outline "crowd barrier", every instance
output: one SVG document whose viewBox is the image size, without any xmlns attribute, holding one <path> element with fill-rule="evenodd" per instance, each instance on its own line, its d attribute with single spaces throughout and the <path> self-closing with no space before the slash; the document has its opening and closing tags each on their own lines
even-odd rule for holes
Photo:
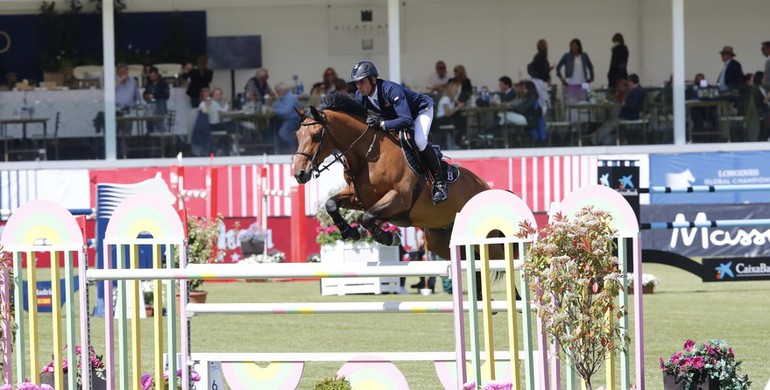
<svg viewBox="0 0 770 390">
<path fill-rule="evenodd" d="M 153 319 L 154 372 L 156 383 L 163 382 L 163 373 L 182 368 L 181 387 L 189 390 L 191 364 L 219 361 L 230 388 L 271 388 L 255 382 L 256 361 L 269 361 L 276 365 L 271 372 L 285 374 L 284 381 L 298 381 L 301 370 L 297 360 L 348 362 L 338 371 L 355 381 L 376 372 L 383 388 L 402 389 L 407 380 L 390 361 L 411 360 L 432 360 L 445 388 L 459 388 L 468 380 L 510 380 L 520 384 L 519 359 L 523 360 L 526 389 L 561 387 L 558 361 L 553 358 L 549 375 L 548 354 L 554 352 L 540 329 L 532 329 L 533 318 L 526 288 L 520 288 L 522 301 L 513 300 L 515 284 L 526 285 L 518 270 L 521 260 L 514 257 L 513 245 L 521 255 L 532 241 L 514 237 L 520 221 L 535 222 L 532 213 L 522 200 L 507 191 L 490 190 L 471 200 L 457 217 L 451 243 L 452 261 L 434 262 L 414 262 L 383 266 L 345 266 L 321 264 L 186 265 L 185 241 L 183 221 L 172 206 L 150 195 L 140 194 L 127 198 L 115 209 L 104 237 L 104 253 L 114 257 L 101 268 L 87 269 L 86 261 L 79 261 L 80 291 L 85 292 L 90 282 L 101 283 L 110 297 L 115 283 L 116 299 L 114 313 L 111 305 L 105 306 L 106 318 L 116 317 L 117 321 L 105 321 L 105 359 L 108 389 L 141 389 L 140 345 L 146 338 L 141 335 L 138 321 L 140 304 L 139 280 L 153 280 L 155 307 L 162 307 L 162 292 L 166 295 L 166 317 L 157 314 Z M 417 313 L 452 313 L 455 325 L 455 352 L 379 352 L 270 354 L 207 354 L 191 352 L 189 327 L 194 315 L 244 313 L 271 315 L 333 312 L 358 313 L 394 313 L 406 311 Z M 448 273 L 452 277 L 453 297 L 452 302 L 402 302 L 311 304 L 281 302 L 266 304 L 187 304 L 187 283 L 179 283 L 180 305 L 176 308 L 175 281 L 193 279 L 346 277 L 357 276 L 440 276 Z M 35 252 L 65 253 L 65 288 L 73 295 L 73 259 L 83 254 L 83 237 L 73 217 L 64 209 L 52 202 L 34 201 L 20 207 L 11 217 L 2 237 L 2 242 L 14 258 L 16 303 L 21 301 L 22 258 L 31 259 Z M 621 254 L 625 245 L 632 244 L 636 269 L 641 270 L 638 240 L 638 224 L 632 210 L 619 194 L 605 187 L 591 186 L 569 194 L 561 204 L 560 210 L 568 215 L 589 204 L 614 213 Z M 40 362 L 36 313 L 31 308 L 28 322 L 17 304 L 15 321 L 18 327 L 15 371 L 18 382 L 27 377 L 39 383 Z M 81 345 L 91 345 L 88 294 L 80 294 L 80 313 L 69 301 L 64 311 L 54 310 L 54 361 L 61 361 L 63 342 L 57 331 L 66 324 L 66 345 L 77 345 L 76 319 L 80 321 L 79 338 Z M 636 389 L 644 389 L 643 355 L 642 294 L 635 294 Z M 506 311 L 510 350 L 497 353 L 490 337 L 493 332 L 490 315 L 497 311 Z M 489 272 L 506 270 L 506 302 L 491 302 Z M 152 246 L 154 269 L 137 269 L 137 249 L 139 244 Z M 629 354 L 620 354 L 620 388 L 630 388 Z M 480 308 L 475 295 L 475 277 L 463 277 L 463 272 L 473 276 L 477 269 L 483 270 L 482 289 L 485 293 Z M 471 372 L 466 367 L 464 312 L 469 312 Z M 65 387 L 63 372 L 57 367 L 54 377 L 55 389 L 76 388 L 71 375 Z M 488 258 L 490 244 L 504 244 L 508 249 L 503 260 Z M 3 381 L 11 383 L 10 349 L 4 349 Z M 83 359 L 83 389 L 87 389 L 93 379 L 88 359 Z M 614 388 L 616 365 L 612 359 L 608 371 L 608 388 Z M 481 327 L 476 314 L 480 311 L 485 336 L 483 353 L 477 336 Z M 491 230 L 503 231 L 505 238 L 486 238 Z M 34 242 L 43 235 L 51 245 L 40 248 Z M 175 356 L 181 352 L 179 367 L 172 357 L 165 366 L 163 356 Z M 628 307 L 628 297 L 624 292 L 619 298 L 620 304 Z M 463 278 L 467 284 L 468 302 L 463 301 Z M 27 267 L 27 278 L 34 278 L 35 267 Z M 623 316 L 621 325 L 627 332 L 629 316 Z M 176 388 L 176 377 L 169 376 L 169 387 Z M 523 327 L 522 340 L 517 340 L 517 326 Z M 68 348 L 67 359 L 74 362 L 73 349 Z M 58 267 L 51 267 L 51 276 L 58 278 Z M 459 261 L 463 249 L 470 260 Z M 637 272 L 635 283 L 641 286 L 641 272 Z M 10 341 L 10 332 L 3 332 L 4 342 Z M 152 238 L 136 238 L 141 233 L 148 233 Z M 621 255 L 624 270 L 629 259 Z M 28 352 L 23 345 L 28 337 L 30 347 Z M 567 381 L 570 389 L 575 379 L 571 377 Z M 28 293 L 32 299 L 36 291 L 30 289 Z M 173 268 L 178 258 L 180 268 Z M 10 325 L 4 320 L 4 331 Z"/>
</svg>

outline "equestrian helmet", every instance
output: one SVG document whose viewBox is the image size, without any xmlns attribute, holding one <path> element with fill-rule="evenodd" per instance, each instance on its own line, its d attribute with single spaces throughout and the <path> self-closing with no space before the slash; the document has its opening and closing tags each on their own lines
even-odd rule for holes
<svg viewBox="0 0 770 390">
<path fill-rule="evenodd" d="M 370 61 L 366 60 L 362 60 L 355 63 L 352 68 L 351 72 L 351 76 L 349 82 L 355 82 L 363 79 L 370 76 L 378 77 L 379 73 L 374 63 Z"/>
</svg>

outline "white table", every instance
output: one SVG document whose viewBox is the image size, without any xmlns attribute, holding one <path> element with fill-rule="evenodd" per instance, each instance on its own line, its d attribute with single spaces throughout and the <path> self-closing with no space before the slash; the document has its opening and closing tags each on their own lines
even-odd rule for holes
<svg viewBox="0 0 770 390">
<path fill-rule="evenodd" d="M 58 133 L 59 138 L 88 137 L 99 137 L 104 135 L 96 133 L 93 121 L 97 113 L 104 110 L 104 92 L 100 89 L 84 89 L 80 90 L 28 91 L 14 91 L 0 92 L 0 119 L 19 119 L 22 115 L 22 110 L 26 97 L 26 106 L 34 110 L 33 117 L 55 118 L 57 112 L 61 112 L 60 125 Z M 176 111 L 173 133 L 186 136 L 188 132 L 188 123 L 189 113 L 191 109 L 189 99 L 183 88 L 172 88 L 167 109 Z M 36 131 L 42 133 L 42 129 L 30 128 L 27 136 L 39 135 Z M 10 131 L 9 136 L 16 138 L 21 138 L 21 131 Z"/>
</svg>

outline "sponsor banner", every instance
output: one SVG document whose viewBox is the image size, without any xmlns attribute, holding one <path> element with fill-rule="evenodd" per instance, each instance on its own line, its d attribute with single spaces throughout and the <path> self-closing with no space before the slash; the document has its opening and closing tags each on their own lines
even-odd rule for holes
<svg viewBox="0 0 770 390">
<path fill-rule="evenodd" d="M 680 188 L 696 185 L 707 185 L 712 186 L 725 185 L 770 184 L 770 166 L 766 163 L 770 157 L 770 152 L 748 152 L 736 153 L 698 153 L 670 155 L 650 155 L 650 186 L 664 186 Z M 770 191 L 749 191 L 745 192 L 688 193 L 680 194 L 650 194 L 650 201 L 654 204 L 681 204 L 704 203 L 714 204 L 723 203 L 743 203 L 748 202 L 757 203 L 766 202 L 770 195 Z"/>
<path fill-rule="evenodd" d="M 672 252 L 690 257 L 739 256 L 765 256 L 770 254 L 770 227 L 686 228 L 647 230 L 642 231 L 641 237 L 643 249 L 653 249 Z M 765 219 L 770 217 L 770 204 L 713 205 L 698 204 L 680 205 L 641 205 L 641 222 L 679 222 L 688 221 Z"/>
<path fill-rule="evenodd" d="M 361 6 L 328 6 L 328 20 L 329 52 L 333 55 L 388 53 L 388 10 L 385 3 Z M 404 31 L 400 31 L 402 50 L 405 44 Z"/>
<path fill-rule="evenodd" d="M 761 257 L 757 258 L 703 258 L 702 279 L 705 282 L 725 282 L 740 281 L 763 280 L 770 280 L 770 257 Z"/>
</svg>

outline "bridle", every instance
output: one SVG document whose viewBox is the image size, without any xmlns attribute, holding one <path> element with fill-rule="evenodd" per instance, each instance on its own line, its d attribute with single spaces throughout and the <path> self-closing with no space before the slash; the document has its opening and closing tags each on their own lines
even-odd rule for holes
<svg viewBox="0 0 770 390">
<path fill-rule="evenodd" d="M 361 133 L 348 147 L 343 153 L 333 152 L 334 160 L 323 166 L 319 167 L 320 164 L 317 159 L 319 152 L 323 149 L 323 145 L 328 133 L 332 143 L 334 151 L 339 149 L 326 119 L 326 115 L 324 111 L 319 110 L 320 120 L 316 120 L 312 122 L 299 124 L 302 127 L 316 125 L 321 125 L 321 131 L 320 140 L 317 147 L 312 155 L 304 152 L 297 151 L 293 153 L 308 158 L 311 162 L 310 167 L 310 171 L 314 178 L 318 178 L 323 171 L 328 170 L 330 166 L 337 162 L 341 162 L 344 157 L 361 138 L 370 130 L 370 126 L 367 126 L 366 130 Z M 377 138 L 376 131 L 367 151 L 364 156 L 364 160 L 369 157 Z"/>
</svg>

